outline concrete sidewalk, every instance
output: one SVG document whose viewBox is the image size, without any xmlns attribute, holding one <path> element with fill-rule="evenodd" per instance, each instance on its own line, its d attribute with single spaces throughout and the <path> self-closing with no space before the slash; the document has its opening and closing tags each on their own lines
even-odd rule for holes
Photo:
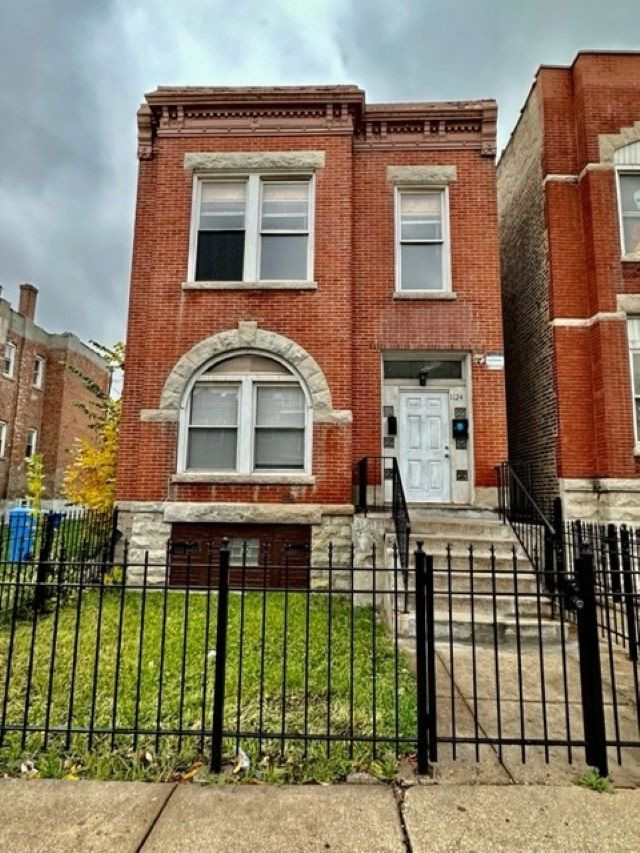
<svg viewBox="0 0 640 853">
<path fill-rule="evenodd" d="M 419 785 L 403 790 L 381 785 L 352 785 L 281 787 L 240 785 L 212 786 L 110 782 L 34 780 L 1 780 L 0 785 L 0 850 L 7 851 L 150 851 L 215 851 L 254 852 L 329 851 L 333 853 L 421 853 L 425 851 L 547 851 L 627 851 L 638 848 L 640 836 L 640 790 L 618 790 L 614 795 L 600 794 L 573 786 L 497 786 Z"/>
</svg>

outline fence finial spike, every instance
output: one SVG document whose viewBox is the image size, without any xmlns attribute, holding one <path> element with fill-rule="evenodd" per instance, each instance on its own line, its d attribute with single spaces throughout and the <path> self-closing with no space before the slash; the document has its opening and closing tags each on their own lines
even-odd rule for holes
<svg viewBox="0 0 640 853">
<path fill-rule="evenodd" d="M 221 550 L 228 550 L 229 546 L 229 541 L 230 541 L 228 537 L 223 537 L 221 543 Z"/>
<path fill-rule="evenodd" d="M 423 551 L 424 540 L 417 540 L 416 544 L 418 553 Z"/>
</svg>

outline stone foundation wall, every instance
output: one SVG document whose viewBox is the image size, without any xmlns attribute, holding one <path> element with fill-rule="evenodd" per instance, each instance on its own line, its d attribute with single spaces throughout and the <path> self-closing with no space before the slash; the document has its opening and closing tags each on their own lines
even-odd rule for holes
<svg viewBox="0 0 640 853">
<path fill-rule="evenodd" d="M 599 480 L 583 479 L 561 479 L 559 483 L 565 518 L 569 520 L 576 519 L 600 523 L 625 523 L 640 527 L 640 481 L 633 479 L 624 479 L 608 478 Z"/>
</svg>

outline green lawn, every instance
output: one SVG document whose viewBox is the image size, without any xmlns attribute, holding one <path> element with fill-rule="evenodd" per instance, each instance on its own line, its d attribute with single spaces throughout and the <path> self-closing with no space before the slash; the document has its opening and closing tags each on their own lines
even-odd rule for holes
<svg viewBox="0 0 640 853">
<path fill-rule="evenodd" d="M 186 766 L 198 755 L 209 756 L 214 675 L 217 597 L 215 593 L 150 592 L 145 598 L 117 587 L 105 587 L 104 592 L 89 590 L 56 611 L 18 622 L 13 639 L 6 724 L 44 726 L 50 696 L 49 727 L 64 730 L 50 735 L 47 744 L 42 731 L 29 732 L 24 745 L 18 732 L 7 732 L 0 753 L 0 771 L 13 773 L 27 754 L 44 775 L 89 775 L 118 778 L 166 778 L 178 764 Z M 230 595 L 224 730 L 249 734 L 264 731 L 291 734 L 306 731 L 316 735 L 332 734 L 346 739 L 333 742 L 328 755 L 324 741 L 311 742 L 306 753 L 301 741 L 242 737 L 239 744 L 253 762 L 249 773 L 269 778 L 339 778 L 353 766 L 367 766 L 375 755 L 371 743 L 348 744 L 348 736 L 415 737 L 415 684 L 403 656 L 397 652 L 388 631 L 368 606 L 352 608 L 349 597 L 311 594 L 308 611 L 306 592 Z M 135 740 L 130 733 L 97 734 L 90 745 L 86 734 L 65 735 L 69 718 L 75 727 L 134 728 L 150 730 Z M 7 623 L 0 626 L 0 718 L 11 631 Z M 396 747 L 380 742 L 375 751 L 384 762 Z M 162 730 L 181 729 L 189 734 L 155 736 L 158 719 Z M 238 751 L 236 739 L 225 738 L 225 750 L 230 757 Z"/>
</svg>

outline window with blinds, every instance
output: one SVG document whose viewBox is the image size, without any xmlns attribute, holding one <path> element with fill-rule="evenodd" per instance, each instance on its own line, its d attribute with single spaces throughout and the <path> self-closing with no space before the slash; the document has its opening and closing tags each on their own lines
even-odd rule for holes
<svg viewBox="0 0 640 853">
<path fill-rule="evenodd" d="M 397 223 L 396 227 L 397 241 L 397 289 L 405 291 L 438 291 L 447 289 L 445 255 L 446 250 L 445 195 L 444 190 L 399 190 L 397 197 Z"/>
<path fill-rule="evenodd" d="M 185 441 L 183 469 L 187 471 L 249 473 L 264 471 L 303 471 L 308 463 L 309 453 L 307 446 L 309 410 L 305 394 L 297 378 L 282 364 L 262 355 L 248 353 L 233 356 L 201 371 L 193 386 L 189 399 L 184 427 Z"/>
<path fill-rule="evenodd" d="M 309 281 L 311 273 L 311 178 L 278 179 L 252 174 L 240 180 L 199 178 L 196 183 L 197 221 L 195 228 L 195 262 L 189 261 L 195 281 Z"/>
</svg>

